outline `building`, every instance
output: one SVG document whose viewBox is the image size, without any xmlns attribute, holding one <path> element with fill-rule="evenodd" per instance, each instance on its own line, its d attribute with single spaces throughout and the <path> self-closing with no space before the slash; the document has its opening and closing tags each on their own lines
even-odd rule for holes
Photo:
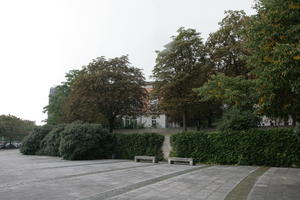
<svg viewBox="0 0 300 200">
<path fill-rule="evenodd" d="M 149 95 L 148 100 L 147 98 L 146 106 L 143 113 L 141 115 L 134 117 L 126 116 L 128 117 L 123 117 L 123 122 L 125 127 L 130 127 L 128 126 L 133 125 L 134 127 L 155 128 L 166 128 L 168 127 L 167 122 L 167 115 L 164 113 L 158 111 L 158 98 L 153 95 L 153 82 L 147 82 L 145 86 L 145 88 Z"/>
</svg>

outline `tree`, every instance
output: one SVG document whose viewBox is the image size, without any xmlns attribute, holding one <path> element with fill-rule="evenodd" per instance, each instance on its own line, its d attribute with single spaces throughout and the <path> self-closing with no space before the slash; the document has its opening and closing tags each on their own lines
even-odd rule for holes
<svg viewBox="0 0 300 200">
<path fill-rule="evenodd" d="M 0 136 L 2 136 L 6 138 L 10 141 L 10 143 L 14 140 L 20 140 L 31 132 L 36 125 L 35 126 L 35 122 L 27 120 L 23 120 L 15 116 L 11 115 L 0 115 Z"/>
<path fill-rule="evenodd" d="M 204 84 L 201 88 L 193 90 L 199 94 L 199 96 L 202 101 L 213 100 L 218 100 L 224 104 L 225 115 L 222 120 L 227 119 L 232 122 L 236 121 L 237 116 L 244 119 L 249 113 L 255 117 L 255 105 L 257 101 L 257 97 L 255 89 L 255 81 L 250 74 L 250 70 L 246 62 L 247 57 L 251 55 L 251 50 L 246 46 L 247 38 L 246 30 L 249 25 L 250 16 L 246 16 L 245 11 L 226 11 L 227 16 L 219 23 L 220 27 L 219 30 L 211 34 L 206 43 L 206 46 L 209 52 L 210 62 L 214 69 L 209 81 Z M 235 113 L 233 114 L 227 114 L 225 113 Z"/>
<path fill-rule="evenodd" d="M 245 57 L 251 54 L 250 53 L 245 44 L 246 40 L 245 34 L 244 34 L 249 18 L 245 13 L 246 12 L 242 11 L 225 11 L 226 17 L 219 23 L 220 27 L 216 32 L 210 34 L 206 44 L 209 54 L 210 61 L 213 67 L 216 72 L 221 72 L 228 76 L 246 75 L 249 71 L 246 66 L 246 62 Z"/>
<path fill-rule="evenodd" d="M 250 79 L 248 80 L 242 76 L 230 77 L 222 73 L 217 73 L 216 75 L 212 75 L 209 81 L 205 83 L 202 87 L 194 90 L 200 97 L 202 101 L 217 100 L 230 107 L 235 107 L 242 110 L 254 111 L 255 107 L 254 106 L 257 100 L 257 97 L 255 89 L 255 81 Z"/>
<path fill-rule="evenodd" d="M 248 25 L 249 18 L 244 11 L 225 11 L 226 17 L 219 23 L 220 29 L 210 35 L 206 43 L 206 47 L 208 51 L 209 59 L 212 71 L 211 72 L 209 80 L 201 87 L 193 90 L 199 95 L 201 101 L 217 101 L 226 106 L 227 112 L 233 109 L 235 110 L 239 110 L 239 113 L 254 113 L 254 106 L 256 99 L 254 88 L 254 83 L 251 76 L 249 76 L 249 69 L 246 62 L 246 57 L 250 55 L 250 51 L 246 46 L 246 36 L 245 32 Z"/>
<path fill-rule="evenodd" d="M 193 29 L 187 29 L 181 28 L 177 31 L 178 35 L 172 37 L 172 41 L 166 45 L 164 50 L 157 52 L 156 64 L 153 71 L 153 76 L 155 80 L 155 91 L 161 99 L 160 105 L 160 109 L 168 113 L 175 111 L 181 113 L 184 131 L 187 129 L 186 123 L 188 112 L 195 104 L 199 103 L 196 94 L 191 90 L 194 88 L 199 87 L 207 80 L 208 68 L 206 64 L 206 59 L 207 53 L 199 33 L 198 33 Z"/>
<path fill-rule="evenodd" d="M 225 112 L 220 123 L 219 122 L 219 127 L 221 130 L 226 129 L 234 129 L 256 127 L 259 121 L 259 117 L 256 117 L 255 109 L 256 107 L 254 106 L 257 100 L 257 97 L 255 89 L 255 80 L 247 79 L 243 76 L 229 77 L 222 73 L 218 73 L 215 75 L 211 76 L 211 79 L 201 87 L 194 90 L 199 96 L 202 101 L 217 100 L 223 103 Z M 248 126 L 245 124 L 249 123 Z"/>
<path fill-rule="evenodd" d="M 242 110 L 237 107 L 233 107 L 229 109 L 228 109 L 223 115 L 222 119 L 218 125 L 218 129 L 222 131 L 242 130 L 245 130 L 257 127 L 260 121 L 259 117 L 258 117 L 252 112 L 248 110 Z"/>
<path fill-rule="evenodd" d="M 257 14 L 251 18 L 249 27 L 247 32 L 248 36 L 248 46 L 253 54 L 248 57 L 248 63 L 252 70 L 252 73 L 257 80 L 256 91 L 259 97 L 257 104 L 259 113 L 272 117 L 278 117 L 285 118 L 292 116 L 294 121 L 300 121 L 300 45 L 299 39 L 300 31 L 299 25 L 300 21 L 300 5 L 299 1 L 293 0 L 259 0 L 256 5 Z"/>
<path fill-rule="evenodd" d="M 147 91 L 142 87 L 146 84 L 141 70 L 130 65 L 127 55 L 110 59 L 105 59 L 105 57 L 101 57 L 94 60 L 82 70 L 71 85 L 69 94 L 64 104 L 63 109 L 64 121 L 69 122 L 80 120 L 84 122 L 107 124 L 111 133 L 114 128 L 114 124 L 117 117 L 138 115 L 143 109 L 145 105 L 145 99 L 147 96 Z"/>
<path fill-rule="evenodd" d="M 72 70 L 65 74 L 66 81 L 61 83 L 61 85 L 59 85 L 51 89 L 49 97 L 49 104 L 45 107 L 43 113 L 47 112 L 48 116 L 47 120 L 44 120 L 48 123 L 46 124 L 54 125 L 62 123 L 63 121 L 62 117 L 63 117 L 62 109 L 65 101 L 67 98 L 70 92 L 70 87 L 73 82 L 80 72 L 80 70 Z"/>
</svg>

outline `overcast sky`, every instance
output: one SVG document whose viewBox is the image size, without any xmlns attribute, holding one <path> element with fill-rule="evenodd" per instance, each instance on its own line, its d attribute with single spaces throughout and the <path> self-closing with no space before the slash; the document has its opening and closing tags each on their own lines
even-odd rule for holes
<svg viewBox="0 0 300 200">
<path fill-rule="evenodd" d="M 178 27 L 195 28 L 205 40 L 210 33 L 218 30 L 218 23 L 224 16 L 224 10 L 245 10 L 247 14 L 253 14 L 253 0 L 0 0 L 0 114 L 12 114 L 24 119 L 34 120 L 38 125 L 46 118 L 46 114 L 42 113 L 43 107 L 48 104 L 48 96 L 50 87 L 57 85 L 64 80 L 65 73 L 72 69 L 78 69 L 87 64 L 94 58 L 101 56 L 110 58 L 128 54 L 131 62 L 134 66 L 141 68 L 148 80 L 155 62 L 155 50 L 161 50 L 165 44 L 170 41 L 170 36 L 175 35 Z"/>
</svg>

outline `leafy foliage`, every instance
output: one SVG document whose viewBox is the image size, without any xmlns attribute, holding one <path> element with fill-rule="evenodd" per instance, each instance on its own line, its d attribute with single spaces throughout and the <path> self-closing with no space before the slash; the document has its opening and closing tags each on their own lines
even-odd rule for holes
<svg viewBox="0 0 300 200">
<path fill-rule="evenodd" d="M 245 30 L 248 25 L 249 17 L 245 15 L 245 11 L 226 11 L 227 16 L 219 23 L 220 27 L 219 30 L 211 34 L 206 43 L 207 48 L 210 60 L 210 65 L 212 65 L 212 73 L 208 81 L 204 83 L 201 87 L 193 90 L 198 94 L 201 101 L 217 101 L 231 109 L 234 107 L 242 112 L 249 113 L 253 112 L 255 103 L 257 102 L 257 98 L 255 90 L 255 82 L 249 75 L 249 70 L 246 63 L 246 57 L 250 55 L 250 51 L 246 46 L 246 37 Z M 223 123 L 230 123 L 228 120 Z M 222 119 L 229 118 L 227 116 Z M 254 125 L 248 125 L 251 127 Z"/>
<path fill-rule="evenodd" d="M 177 134 L 171 136 L 171 142 L 173 150 L 172 155 L 180 157 L 191 157 L 200 162 L 208 163 L 229 164 L 252 165 L 283 166 L 281 167 L 294 166 L 300 166 L 300 139 L 294 134 L 292 129 L 251 129 L 246 131 L 235 131 L 210 133 L 198 132 L 185 132 Z"/>
<path fill-rule="evenodd" d="M 143 134 L 114 134 L 115 141 L 114 146 L 114 154 L 116 154 L 117 158 L 129 159 L 133 159 L 135 155 L 141 155 L 156 156 L 160 159 L 162 159 L 162 155 L 161 148 L 164 140 L 164 136 L 153 133 L 145 133 Z"/>
<path fill-rule="evenodd" d="M 30 134 L 30 133 L 36 125 L 35 124 L 33 121 L 25 120 L 23 120 L 19 118 L 12 115 L 0 115 L 0 137 L 2 136 L 5 138 L 9 139 L 10 141 L 14 140 L 18 140 L 21 141 L 26 135 Z"/>
<path fill-rule="evenodd" d="M 51 125 L 59 124 L 63 122 L 63 114 L 62 109 L 65 102 L 70 93 L 70 87 L 71 85 L 79 74 L 80 74 L 80 70 L 72 70 L 65 74 L 66 81 L 61 83 L 62 84 L 51 89 L 49 97 L 49 104 L 45 107 L 43 112 L 47 112 L 48 116 L 47 121 L 46 119 L 47 124 L 53 124 Z"/>
<path fill-rule="evenodd" d="M 252 74 L 257 78 L 257 93 L 259 97 L 258 108 L 259 112 L 270 117 L 277 117 L 286 118 L 293 115 L 294 121 L 300 121 L 300 103 L 299 99 L 300 93 L 300 39 L 299 41 L 300 30 L 299 26 L 300 20 L 300 10 L 299 1 L 293 0 L 259 0 L 256 6 L 257 14 L 252 17 L 247 31 L 248 37 L 248 46 L 253 53 L 248 58 L 248 63 L 252 70 Z"/>
<path fill-rule="evenodd" d="M 29 155 L 36 155 L 40 150 L 40 143 L 47 134 L 51 131 L 53 127 L 48 125 L 46 125 L 44 126 L 35 128 L 32 133 L 24 138 L 22 142 L 22 147 L 21 145 L 20 151 L 22 154 Z"/>
<path fill-rule="evenodd" d="M 297 123 L 294 130 L 295 134 L 298 135 L 299 139 L 300 137 L 300 123 Z"/>
<path fill-rule="evenodd" d="M 183 126 L 186 130 L 186 122 L 189 108 L 192 111 L 193 106 L 200 103 L 197 98 L 196 94 L 192 90 L 193 88 L 200 87 L 207 79 L 207 75 L 209 71 L 206 58 L 207 54 L 205 47 L 199 34 L 193 29 L 187 29 L 181 28 L 177 31 L 178 35 L 172 37 L 172 41 L 166 45 L 164 50 L 157 52 L 156 64 L 153 71 L 153 76 L 155 79 L 155 90 L 160 98 L 160 110 L 171 113 L 176 110 L 182 117 Z"/>
<path fill-rule="evenodd" d="M 62 158 L 69 160 L 78 160 L 99 159 L 106 158 L 111 154 L 111 150 L 112 138 L 108 131 L 104 129 L 98 124 L 81 124 L 77 123 L 75 124 L 70 124 L 66 126 L 63 132 L 61 132 L 61 138 L 59 150 Z"/>
<path fill-rule="evenodd" d="M 209 100 L 216 99 L 222 102 L 230 107 L 235 106 L 243 110 L 254 110 L 254 105 L 257 99 L 256 94 L 255 88 L 255 84 L 253 80 L 249 80 L 243 79 L 245 78 L 241 76 L 231 77 L 227 76 L 222 73 L 217 74 L 212 76 L 211 79 L 200 88 L 193 90 L 197 92 L 201 99 L 201 100 L 205 101 Z"/>
<path fill-rule="evenodd" d="M 225 112 L 219 125 L 218 129 L 222 131 L 242 130 L 247 130 L 252 128 L 256 128 L 258 125 L 260 120 L 253 112 L 245 110 L 241 110 L 235 107 L 233 107 Z"/>
<path fill-rule="evenodd" d="M 33 133 L 25 138 L 20 151 L 26 155 L 37 155 L 60 156 L 65 159 L 70 160 L 81 160 L 96 159 L 111 158 L 112 154 L 116 154 L 117 158 L 128 159 L 132 159 L 137 155 L 141 155 L 158 156 L 159 159 L 162 159 L 161 147 L 164 140 L 164 136 L 153 133 L 137 134 L 109 134 L 107 130 L 102 128 L 102 126 L 98 124 L 89 124 L 80 122 L 76 122 L 68 125 L 45 126 L 34 129 Z"/>
<path fill-rule="evenodd" d="M 61 139 L 61 132 L 64 131 L 65 125 L 57 125 L 41 140 L 40 145 L 40 151 L 37 153 L 41 155 L 56 156 L 60 156 L 59 148 Z"/>
<path fill-rule="evenodd" d="M 207 48 L 211 64 L 212 64 L 215 71 L 224 73 L 227 76 L 233 76 L 246 75 L 249 71 L 246 65 L 245 57 L 251 54 L 250 53 L 245 44 L 246 40 L 246 36 L 244 33 L 248 23 L 249 18 L 244 11 L 226 11 L 225 13 L 226 15 L 223 20 L 219 23 L 220 27 L 215 33 L 211 33 L 206 43 Z"/>
<path fill-rule="evenodd" d="M 71 122 L 75 120 L 80 120 L 91 123 L 101 123 L 108 126 L 111 133 L 112 132 L 116 118 L 126 115 L 133 116 L 141 112 L 144 107 L 145 100 L 147 93 L 143 87 L 145 84 L 144 78 L 140 69 L 130 66 L 127 55 L 120 57 L 107 60 L 103 57 L 98 58 L 94 60 L 88 66 L 84 67 L 80 74 L 71 86 L 69 95 L 65 103 L 63 111 L 65 122 Z"/>
</svg>

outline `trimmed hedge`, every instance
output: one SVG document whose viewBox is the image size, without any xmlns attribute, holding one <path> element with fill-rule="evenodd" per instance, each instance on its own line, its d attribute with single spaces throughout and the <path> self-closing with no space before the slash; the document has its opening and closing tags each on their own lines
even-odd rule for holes
<svg viewBox="0 0 300 200">
<path fill-rule="evenodd" d="M 245 131 L 217 132 L 213 133 L 195 132 L 185 132 L 176 134 L 171 137 L 171 142 L 173 150 L 173 156 L 184 157 L 192 157 L 198 162 L 224 164 L 255 165 L 280 166 L 284 167 L 289 166 L 300 166 L 300 138 L 294 133 L 293 129 L 252 129 Z"/>
<path fill-rule="evenodd" d="M 21 153 L 29 155 L 37 155 L 60 156 L 64 159 L 71 160 L 79 160 L 96 159 L 111 158 L 114 153 L 115 158 L 128 159 L 132 159 L 137 155 L 157 156 L 159 160 L 163 158 L 161 148 L 164 140 L 164 136 L 153 133 L 135 134 L 110 134 L 107 130 L 102 128 L 101 125 L 95 124 L 72 123 L 67 125 L 50 126 L 46 126 L 35 129 L 32 134 L 24 139 L 21 149 Z"/>
<path fill-rule="evenodd" d="M 61 155 L 64 159 L 71 160 L 79 160 L 98 159 L 102 159 L 111 156 L 111 150 L 112 138 L 110 134 L 109 134 L 107 130 L 102 128 L 101 125 L 95 124 L 71 124 L 66 126 L 64 131 L 61 134 L 61 138 L 59 150 Z"/>
<path fill-rule="evenodd" d="M 128 159 L 132 159 L 137 155 L 157 156 L 160 160 L 163 158 L 161 148 L 164 140 L 164 136 L 156 134 L 157 133 L 145 133 L 141 134 L 114 134 L 114 151 L 113 151 L 117 158 Z"/>
<path fill-rule="evenodd" d="M 40 148 L 40 141 L 52 130 L 52 126 L 49 126 L 45 125 L 45 126 L 34 128 L 32 133 L 24 138 L 22 142 L 22 147 L 21 145 L 20 151 L 22 154 L 29 155 L 35 155 L 39 152 Z"/>
<path fill-rule="evenodd" d="M 40 143 L 40 151 L 37 153 L 40 155 L 56 156 L 60 156 L 59 148 L 61 139 L 61 132 L 64 131 L 65 127 L 65 125 L 58 125 L 50 131 L 43 139 Z"/>
</svg>

